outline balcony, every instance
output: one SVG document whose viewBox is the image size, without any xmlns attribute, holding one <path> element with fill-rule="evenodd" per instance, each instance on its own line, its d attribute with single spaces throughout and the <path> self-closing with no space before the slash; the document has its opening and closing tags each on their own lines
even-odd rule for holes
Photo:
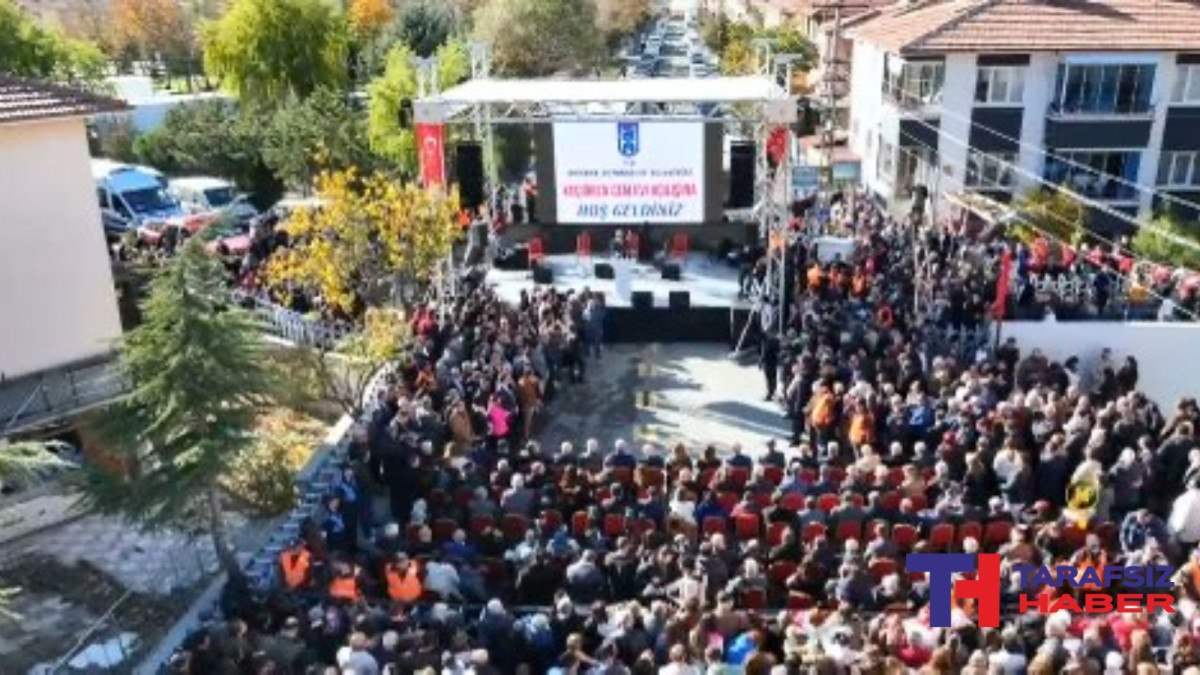
<svg viewBox="0 0 1200 675">
<path fill-rule="evenodd" d="M 1053 120 L 1148 120 L 1154 117 L 1155 107 L 1152 102 L 1156 65 L 1136 63 L 1117 64 L 1065 63 L 1058 67 L 1056 92 L 1048 111 L 1048 117 Z"/>
<path fill-rule="evenodd" d="M 903 113 L 914 115 L 933 116 L 939 113 L 942 100 L 942 93 L 940 89 L 922 92 L 885 84 L 883 90 L 884 100 L 891 103 Z"/>
<path fill-rule="evenodd" d="M 906 61 L 889 56 L 885 60 L 885 74 L 882 84 L 882 93 L 884 100 L 890 102 L 902 113 L 914 116 L 928 116 L 937 115 L 940 111 L 944 81 L 944 64 L 940 61 Z"/>
</svg>

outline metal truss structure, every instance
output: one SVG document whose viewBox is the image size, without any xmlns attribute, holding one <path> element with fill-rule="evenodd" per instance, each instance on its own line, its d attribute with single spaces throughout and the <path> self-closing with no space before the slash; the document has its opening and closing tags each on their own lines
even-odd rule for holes
<svg viewBox="0 0 1200 675">
<path fill-rule="evenodd" d="M 735 134 L 750 135 L 756 147 L 755 204 L 749 215 L 758 223 L 760 238 L 765 245 L 787 237 L 790 172 L 787 152 L 773 167 L 767 157 L 768 140 L 775 128 L 789 128 L 797 122 L 797 98 L 790 93 L 792 54 L 774 54 L 765 42 L 756 51 L 756 75 L 734 78 L 624 80 L 614 81 L 525 80 L 503 81 L 491 79 L 491 46 L 477 43 L 471 45 L 471 81 L 445 91 L 439 91 L 436 80 L 437 64 L 433 59 L 418 59 L 418 97 L 412 104 L 414 120 L 420 124 L 473 125 L 476 139 L 487 148 L 485 166 L 493 185 L 497 176 L 491 151 L 493 127 L 498 124 L 525 124 L 633 121 L 664 123 L 712 123 L 733 129 Z M 785 316 L 781 306 L 786 282 L 783 271 L 785 249 L 769 255 L 767 277 L 751 296 L 753 313 L 782 329 Z M 777 81 L 781 67 L 786 73 L 783 87 Z"/>
</svg>

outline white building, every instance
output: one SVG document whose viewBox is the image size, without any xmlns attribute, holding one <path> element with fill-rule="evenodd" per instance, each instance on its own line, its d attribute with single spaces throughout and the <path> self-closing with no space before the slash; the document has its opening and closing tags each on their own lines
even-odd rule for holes
<svg viewBox="0 0 1200 675">
<path fill-rule="evenodd" d="M 50 374 L 71 372 L 112 352 L 121 329 L 113 280 L 90 164 L 84 118 L 93 114 L 123 110 L 124 103 L 62 87 L 0 75 L 0 433 L 10 419 L 47 405 L 52 395 L 44 388 Z"/>
<path fill-rule="evenodd" d="M 1189 201 L 1200 202 L 1200 8 L 1187 0 L 1093 0 L 1050 3 L 1036 0 L 929 0 L 894 4 L 861 17 L 849 31 L 852 38 L 850 141 L 862 159 L 865 185 L 885 199 L 905 199 L 915 184 L 926 184 L 936 192 L 968 187 L 1004 201 L 1038 184 L 1038 177 L 1067 185 L 1081 194 L 1127 215 L 1148 217 L 1155 206 L 1152 190 L 1163 190 Z M 1129 229 L 1120 219 L 1094 211 L 1093 226 L 1112 231 Z"/>
</svg>

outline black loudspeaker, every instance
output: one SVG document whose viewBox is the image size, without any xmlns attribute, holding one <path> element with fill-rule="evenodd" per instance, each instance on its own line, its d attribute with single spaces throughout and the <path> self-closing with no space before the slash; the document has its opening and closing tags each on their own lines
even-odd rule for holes
<svg viewBox="0 0 1200 675">
<path fill-rule="evenodd" d="M 680 266 L 676 263 L 665 263 L 661 272 L 661 278 L 664 280 L 677 281 L 681 281 L 681 271 Z"/>
<path fill-rule="evenodd" d="M 631 300 L 632 306 L 635 310 L 646 311 L 653 309 L 653 297 L 651 292 L 647 291 L 634 291 L 631 295 Z"/>
<path fill-rule="evenodd" d="M 538 265 L 533 268 L 533 279 L 536 284 L 553 284 L 553 270 L 548 266 Z"/>
<path fill-rule="evenodd" d="M 730 145 L 730 180 L 728 208 L 748 208 L 754 206 L 755 162 L 755 147 L 753 143 L 735 142 Z"/>
<path fill-rule="evenodd" d="M 594 265 L 594 276 L 598 279 L 609 280 L 613 280 L 615 276 L 614 268 L 611 264 L 603 262 L 596 262 Z"/>
<path fill-rule="evenodd" d="M 456 180 L 458 184 L 461 206 L 466 209 L 472 210 L 482 205 L 485 201 L 483 182 L 483 159 L 481 146 L 477 143 L 461 143 L 456 146 L 455 165 Z"/>
<path fill-rule="evenodd" d="M 688 310 L 690 307 L 690 293 L 687 291 L 669 291 L 669 306 L 671 310 Z"/>
</svg>

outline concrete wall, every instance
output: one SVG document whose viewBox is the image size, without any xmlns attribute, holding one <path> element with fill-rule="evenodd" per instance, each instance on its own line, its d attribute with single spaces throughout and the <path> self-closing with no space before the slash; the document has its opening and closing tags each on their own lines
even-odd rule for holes
<svg viewBox="0 0 1200 675">
<path fill-rule="evenodd" d="M 111 272 L 90 165 L 83 119 L 69 119 L 36 123 L 0 125 L 0 378 L 12 378 L 93 357 L 111 350 L 121 328 Z"/>
<path fill-rule="evenodd" d="M 1023 355 L 1038 347 L 1048 356 L 1059 361 L 1077 355 L 1085 368 L 1094 367 L 1103 348 L 1110 348 L 1118 363 L 1131 354 L 1138 361 L 1140 374 L 1139 387 L 1168 414 L 1182 396 L 1200 396 L 1200 325 L 1184 323 L 1053 322 L 1005 322 L 1001 330 L 1001 339 L 1015 337 Z"/>
</svg>

